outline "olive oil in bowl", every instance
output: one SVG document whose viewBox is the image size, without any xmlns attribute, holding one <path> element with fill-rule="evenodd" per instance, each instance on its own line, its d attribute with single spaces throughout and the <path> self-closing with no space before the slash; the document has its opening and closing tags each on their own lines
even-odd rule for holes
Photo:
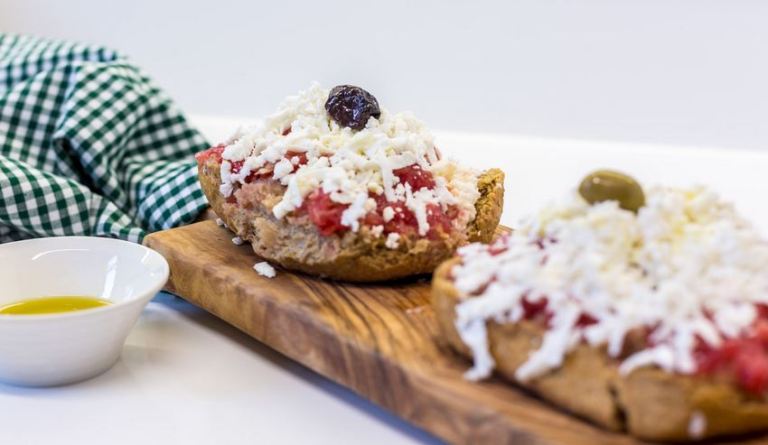
<svg viewBox="0 0 768 445">
<path fill-rule="evenodd" d="M 106 306 L 112 304 L 109 300 L 91 297 L 77 296 L 56 296 L 30 299 L 12 303 L 0 307 L 0 315 L 39 315 L 64 313 L 92 309 Z"/>
</svg>

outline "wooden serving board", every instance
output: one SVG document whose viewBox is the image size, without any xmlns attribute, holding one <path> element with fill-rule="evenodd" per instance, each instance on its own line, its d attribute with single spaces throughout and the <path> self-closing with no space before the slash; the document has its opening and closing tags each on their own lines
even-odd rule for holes
<svg viewBox="0 0 768 445">
<path fill-rule="evenodd" d="M 562 412 L 515 387 L 497 379 L 478 384 L 465 381 L 462 375 L 470 364 L 439 342 L 433 311 L 429 304 L 430 284 L 425 279 L 388 285 L 357 285 L 336 283 L 278 270 L 277 278 L 269 279 L 260 276 L 251 268 L 258 260 L 248 245 L 234 246 L 232 233 L 209 220 L 188 226 L 149 235 L 144 243 L 163 254 L 170 264 L 169 290 L 213 314 L 288 357 L 343 385 L 416 425 L 451 443 L 474 444 L 598 444 L 615 445 L 640 443 L 627 436 L 606 432 Z M 768 444 L 768 439 L 754 439 L 743 443 Z"/>
</svg>

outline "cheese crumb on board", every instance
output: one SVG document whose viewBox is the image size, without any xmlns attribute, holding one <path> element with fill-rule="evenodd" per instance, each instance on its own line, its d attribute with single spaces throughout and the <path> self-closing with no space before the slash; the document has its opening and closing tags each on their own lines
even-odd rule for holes
<svg viewBox="0 0 768 445">
<path fill-rule="evenodd" d="M 273 266 L 266 262 L 259 262 L 254 265 L 253 268 L 259 275 L 269 278 L 274 278 L 276 275 L 276 271 Z"/>
<path fill-rule="evenodd" d="M 240 237 L 236 236 L 237 237 L 232 238 L 232 243 L 236 245 L 237 246 L 244 244 L 244 240 Z"/>
</svg>

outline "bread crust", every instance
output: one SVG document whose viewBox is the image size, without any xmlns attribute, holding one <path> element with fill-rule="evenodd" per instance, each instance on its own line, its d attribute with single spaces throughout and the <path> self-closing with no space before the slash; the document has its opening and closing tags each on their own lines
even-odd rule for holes
<svg viewBox="0 0 768 445">
<path fill-rule="evenodd" d="M 452 256 L 460 245 L 476 241 L 487 242 L 492 238 L 500 220 L 503 204 L 503 172 L 494 168 L 486 172 L 478 179 L 478 186 L 481 196 L 476 204 L 477 217 L 470 223 L 466 235 L 442 236 L 436 240 L 402 237 L 397 249 L 386 248 L 384 237 L 374 236 L 366 226 L 355 232 L 348 231 L 342 235 L 323 236 L 306 216 L 277 219 L 271 210 L 282 195 L 282 186 L 272 181 L 262 181 L 245 185 L 237 192 L 239 205 L 228 204 L 219 191 L 220 181 L 219 163 L 209 158 L 198 166 L 199 180 L 213 210 L 239 237 L 250 242 L 256 254 L 266 260 L 288 269 L 337 280 L 353 282 L 372 282 L 393 280 L 416 275 L 432 273 L 439 264 Z"/>
<path fill-rule="evenodd" d="M 535 322 L 523 321 L 515 324 L 488 323 L 488 343 L 499 374 L 564 409 L 610 430 L 625 431 L 636 437 L 647 440 L 683 442 L 717 437 L 751 433 L 768 429 L 768 403 L 748 394 L 726 380 L 714 377 L 690 376 L 669 373 L 655 367 L 641 368 L 624 377 L 618 373 L 618 360 L 609 357 L 604 349 L 581 344 L 568 355 L 562 367 L 526 383 L 515 380 L 515 371 L 541 343 L 545 329 Z M 432 303 L 443 339 L 454 349 L 470 359 L 471 353 L 461 339 L 454 324 L 456 306 L 459 302 L 459 293 L 451 281 L 451 269 L 461 261 L 456 257 L 441 265 L 434 274 L 432 290 Z M 703 430 L 698 430 L 701 419 L 705 419 Z"/>
</svg>

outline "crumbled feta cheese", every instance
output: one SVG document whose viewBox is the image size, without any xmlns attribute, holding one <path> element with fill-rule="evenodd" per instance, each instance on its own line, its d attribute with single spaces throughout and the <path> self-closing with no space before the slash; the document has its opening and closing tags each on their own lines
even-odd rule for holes
<svg viewBox="0 0 768 445">
<path fill-rule="evenodd" d="M 244 240 L 241 237 L 237 236 L 233 238 L 232 239 L 232 243 L 238 246 L 244 244 Z"/>
<path fill-rule="evenodd" d="M 341 224 L 351 228 L 352 232 L 357 232 L 359 229 L 359 219 L 368 212 L 366 204 L 369 200 L 367 193 L 360 193 L 346 210 L 342 213 Z"/>
<path fill-rule="evenodd" d="M 259 275 L 269 278 L 274 278 L 276 275 L 276 271 L 273 266 L 266 262 L 259 262 L 254 265 L 253 268 Z"/>
<path fill-rule="evenodd" d="M 383 216 L 384 222 L 389 222 L 393 219 L 395 215 L 395 211 L 390 207 L 386 207 L 383 211 Z"/>
<path fill-rule="evenodd" d="M 220 186 L 219 190 L 222 196 L 226 198 L 230 197 L 232 195 L 233 189 L 233 185 L 230 183 L 222 183 Z"/>
<path fill-rule="evenodd" d="M 399 243 L 401 236 L 397 233 L 390 233 L 387 238 L 386 243 L 385 241 L 385 246 L 390 249 L 396 249 L 399 247 Z"/>
<path fill-rule="evenodd" d="M 428 220 L 428 215 L 427 206 L 430 204 L 437 204 L 438 201 L 433 190 L 423 189 L 413 193 L 409 184 L 406 188 L 406 206 L 412 211 L 416 218 L 418 225 L 419 236 L 423 236 L 426 235 L 430 228 Z"/>
<path fill-rule="evenodd" d="M 409 113 L 391 114 L 383 108 L 379 119 L 371 118 L 364 129 L 356 131 L 340 126 L 329 117 L 324 107 L 329 91 L 315 84 L 306 91 L 286 99 L 277 112 L 255 126 L 239 130 L 229 141 L 222 154 L 220 191 L 226 197 L 230 196 L 236 183 L 244 183 L 251 173 L 274 163 L 272 177 L 287 187 L 282 200 L 273 207 L 273 214 L 280 219 L 301 206 L 306 196 L 319 188 L 330 195 L 332 201 L 350 206 L 342 216 L 342 224 L 355 232 L 366 213 L 376 208 L 376 201 L 366 201 L 370 193 L 385 196 L 388 202 L 404 202 L 416 215 L 421 236 L 428 232 L 427 204 L 456 205 L 460 211 L 455 224 L 464 228 L 475 216 L 475 203 L 479 196 L 477 189 L 478 172 L 454 162 L 439 158 L 432 136 L 423 124 Z M 414 165 L 434 175 L 436 187 L 432 190 L 423 189 L 414 192 L 403 186 L 393 171 Z M 302 152 L 307 158 L 306 164 L 300 165 L 300 159 L 288 152 Z M 385 222 L 391 221 L 395 214 L 391 208 L 385 212 Z M 232 173 L 232 162 L 243 162 L 238 172 Z M 283 134 L 286 128 L 292 129 L 288 134 Z"/>
<path fill-rule="evenodd" d="M 485 320 L 480 319 L 476 319 L 465 324 L 462 333 L 462 339 L 472 352 L 474 357 L 474 366 L 464 374 L 465 378 L 473 381 L 480 380 L 488 376 L 495 366 L 495 362 L 487 346 L 487 333 Z"/>
<path fill-rule="evenodd" d="M 517 371 L 516 377 L 523 381 L 534 378 L 560 366 L 568 352 L 582 340 L 593 346 L 607 345 L 610 356 L 619 357 L 626 334 L 636 328 L 654 327 L 650 338 L 653 346 L 627 357 L 618 369 L 625 374 L 643 366 L 657 366 L 670 372 L 689 374 L 697 370 L 693 352 L 698 338 L 712 346 L 717 346 L 725 339 L 739 336 L 752 325 L 757 315 L 755 305 L 768 303 L 768 242 L 728 204 L 703 187 L 689 189 L 655 188 L 646 191 L 647 203 L 637 214 L 621 209 L 612 201 L 589 206 L 576 192 L 563 202 L 545 208 L 491 248 L 476 244 L 460 249 L 464 262 L 453 269 L 454 283 L 464 298 L 457 308 L 456 327 L 475 356 L 475 366 L 469 374 L 475 378 L 489 375 L 493 367 L 487 356 L 487 338 L 481 332 L 488 320 L 519 321 L 525 312 L 521 309 L 523 296 L 529 301 L 547 300 L 552 316 L 542 344 Z M 589 315 L 596 323 L 580 327 L 577 321 L 582 314 Z"/>
<path fill-rule="evenodd" d="M 371 232 L 375 237 L 379 237 L 383 234 L 384 228 L 382 225 L 376 225 L 378 226 L 374 226 L 371 228 Z"/>
<path fill-rule="evenodd" d="M 707 425 L 707 419 L 705 414 L 700 411 L 694 411 L 691 415 L 689 420 L 688 431 L 689 437 L 693 439 L 702 439 L 706 435 Z"/>
<path fill-rule="evenodd" d="M 283 158 L 275 164 L 273 174 L 273 178 L 277 180 L 281 179 L 293 172 L 294 166 L 292 162 L 287 159 Z"/>
</svg>

